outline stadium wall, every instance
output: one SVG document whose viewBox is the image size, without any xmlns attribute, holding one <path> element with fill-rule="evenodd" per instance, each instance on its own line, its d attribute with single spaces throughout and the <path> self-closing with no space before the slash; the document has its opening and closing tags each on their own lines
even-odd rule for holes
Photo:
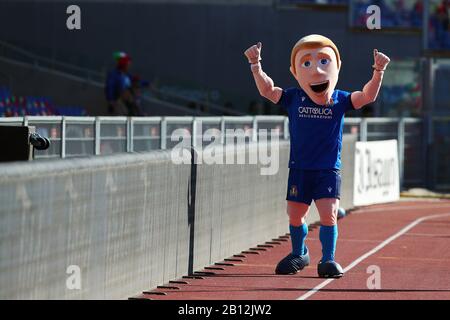
<svg viewBox="0 0 450 320">
<path fill-rule="evenodd" d="M 13 43 L 47 57 L 102 71 L 111 66 L 113 52 L 119 50 L 129 52 L 133 59 L 133 70 L 149 80 L 157 77 L 186 88 L 192 87 L 205 90 L 217 90 L 223 99 L 231 100 L 236 108 L 247 111 L 249 101 L 259 97 L 246 60 L 243 54 L 245 49 L 259 41 L 263 42 L 262 61 L 265 71 L 273 78 L 277 85 L 284 88 L 297 85 L 289 71 L 289 60 L 291 48 L 300 37 L 313 33 L 323 34 L 334 40 L 339 48 L 343 62 L 338 88 L 349 91 L 360 90 L 370 77 L 374 47 L 387 53 L 393 60 L 407 58 L 419 58 L 421 51 L 421 35 L 417 33 L 388 33 L 380 31 L 354 32 L 348 26 L 348 10 L 315 10 L 310 8 L 284 9 L 268 4 L 227 5 L 199 4 L 182 4 L 174 2 L 106 1 L 80 3 L 82 18 L 82 30 L 72 32 L 66 28 L 66 8 L 70 2 L 62 1 L 4 1 L 0 3 L 0 39 Z"/>
<path fill-rule="evenodd" d="M 167 150 L 138 154 L 121 154 L 84 158 L 3 164 L 0 168 L 0 299 L 122 299 L 150 289 L 288 232 L 288 219 L 285 213 L 285 201 L 289 144 L 285 141 L 279 145 L 280 170 L 274 175 L 260 175 L 261 165 L 218 165 L 192 164 L 176 165 L 171 160 L 171 151 Z M 349 209 L 352 205 L 355 136 L 345 136 L 342 154 L 343 165 L 342 206 Z M 257 144 L 250 144 L 230 152 L 235 156 L 257 152 Z M 307 222 L 319 221 L 317 211 L 313 206 Z M 78 275 L 81 280 L 80 284 L 76 280 Z"/>
</svg>

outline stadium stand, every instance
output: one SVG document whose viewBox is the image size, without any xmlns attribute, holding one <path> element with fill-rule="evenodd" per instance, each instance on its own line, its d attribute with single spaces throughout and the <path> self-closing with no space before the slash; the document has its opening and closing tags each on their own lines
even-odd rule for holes
<svg viewBox="0 0 450 320">
<path fill-rule="evenodd" d="M 367 10 L 368 5 L 379 5 L 382 16 L 383 27 L 390 28 L 420 28 L 422 24 L 423 3 L 419 0 L 396 1 L 392 0 L 377 0 L 373 1 L 363 0 L 354 0 L 352 3 L 352 26 L 365 26 L 367 17 L 366 8 Z"/>
<path fill-rule="evenodd" d="M 8 87 L 0 87 L 0 117 L 36 116 L 47 116 L 51 115 L 72 116 L 86 116 L 87 113 L 84 107 L 76 106 L 58 106 L 53 104 L 51 98 L 47 97 L 25 96 L 21 96 L 13 94 Z"/>
</svg>

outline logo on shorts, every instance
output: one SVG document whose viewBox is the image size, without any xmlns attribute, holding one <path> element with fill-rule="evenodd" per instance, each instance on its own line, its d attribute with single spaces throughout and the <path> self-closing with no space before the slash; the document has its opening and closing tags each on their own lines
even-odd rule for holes
<svg viewBox="0 0 450 320">
<path fill-rule="evenodd" d="M 290 196 L 297 197 L 298 193 L 298 190 L 296 185 L 292 185 L 290 189 Z"/>
<path fill-rule="evenodd" d="M 333 188 L 329 187 L 328 188 L 329 193 L 331 193 L 332 189 Z"/>
</svg>

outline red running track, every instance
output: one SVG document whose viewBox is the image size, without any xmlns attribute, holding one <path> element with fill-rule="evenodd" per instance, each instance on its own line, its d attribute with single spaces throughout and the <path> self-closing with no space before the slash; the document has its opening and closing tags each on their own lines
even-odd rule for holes
<svg viewBox="0 0 450 320">
<path fill-rule="evenodd" d="M 241 253 L 229 258 L 237 261 L 225 261 L 219 262 L 233 265 L 215 265 L 211 267 L 220 269 L 203 269 L 211 274 L 198 274 L 199 279 L 183 278 L 174 280 L 187 283 L 170 283 L 164 285 L 172 288 L 160 288 L 132 297 L 157 300 L 211 300 L 277 300 L 312 299 L 316 300 L 343 299 L 445 299 L 450 300 L 450 200 L 413 200 L 365 207 L 354 210 L 344 218 L 339 220 L 339 235 L 336 254 L 336 259 L 346 271 L 344 277 L 337 279 L 322 279 L 317 276 L 316 265 L 321 256 L 321 248 L 318 236 L 319 228 L 311 225 L 306 243 L 310 251 L 311 265 L 295 275 L 274 275 L 275 264 L 291 250 L 290 238 L 286 236 L 269 242 L 277 242 L 262 250 L 248 250 L 257 254 Z M 374 269 L 379 270 L 379 288 L 373 288 Z"/>
</svg>

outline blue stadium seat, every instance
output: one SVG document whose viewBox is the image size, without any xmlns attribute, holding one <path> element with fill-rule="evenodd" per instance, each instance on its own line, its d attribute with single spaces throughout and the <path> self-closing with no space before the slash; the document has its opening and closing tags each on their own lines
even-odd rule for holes
<svg viewBox="0 0 450 320">
<path fill-rule="evenodd" d="M 8 87 L 0 86 L 0 117 L 23 116 L 27 115 L 34 116 L 56 115 L 79 116 L 86 116 L 87 114 L 86 109 L 80 106 L 55 106 L 51 98 L 49 97 L 45 97 L 25 96 L 27 97 L 13 95 Z"/>
</svg>

